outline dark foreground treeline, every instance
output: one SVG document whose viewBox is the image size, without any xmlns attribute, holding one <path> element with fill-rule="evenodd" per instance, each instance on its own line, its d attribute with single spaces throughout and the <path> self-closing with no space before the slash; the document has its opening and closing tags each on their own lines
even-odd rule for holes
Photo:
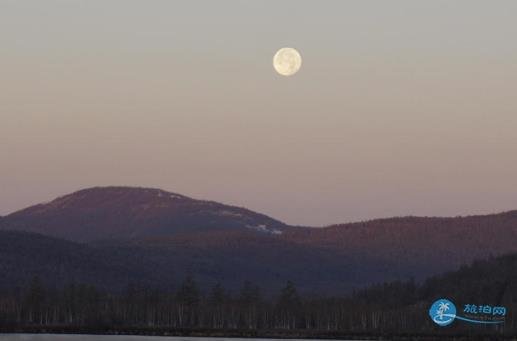
<svg viewBox="0 0 517 341">
<path fill-rule="evenodd" d="M 264 331 L 278 331 L 273 336 L 283 331 L 289 331 L 297 337 L 326 335 L 332 337 L 343 335 L 447 335 L 491 335 L 495 337 L 517 335 L 517 323 L 514 312 L 517 307 L 517 256 L 508 256 L 472 264 L 456 272 L 430 279 L 421 285 L 412 281 L 381 284 L 341 297 L 329 297 L 299 294 L 294 283 L 288 282 L 276 296 L 263 296 L 259 287 L 246 281 L 238 293 L 228 293 L 220 284 L 203 293 L 193 278 L 187 277 L 175 290 L 161 291 L 129 286 L 124 292 L 115 294 L 101 291 L 90 285 L 71 284 L 58 289 L 47 288 L 35 277 L 26 288 L 0 291 L 0 331 L 44 330 L 83 331 L 127 330 L 133 333 L 144 332 L 148 334 L 152 331 L 163 334 L 181 330 L 205 330 L 216 336 L 218 330 L 226 334 L 250 336 L 257 335 L 269 335 Z M 446 297 L 457 303 L 460 311 L 460 304 L 488 304 L 505 306 L 508 311 L 504 325 L 494 326 L 471 325 L 457 320 L 450 326 L 441 328 L 434 325 L 427 314 L 432 302 L 441 297 Z"/>
</svg>

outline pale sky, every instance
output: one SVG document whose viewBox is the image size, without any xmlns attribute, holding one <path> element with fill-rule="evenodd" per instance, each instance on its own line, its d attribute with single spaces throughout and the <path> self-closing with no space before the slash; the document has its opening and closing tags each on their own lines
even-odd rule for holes
<svg viewBox="0 0 517 341">
<path fill-rule="evenodd" d="M 390 0 L 386 1 L 221 0 L 217 1 L 0 0 L 0 215 L 86 187 L 105 185 L 123 185 L 156 187 L 194 197 L 243 206 L 267 214 L 291 224 L 319 225 L 398 215 L 459 215 L 497 212 L 517 208 L 517 1 Z M 276 74 L 271 64 L 274 53 L 283 46 L 296 47 L 303 57 L 303 68 L 291 78 Z"/>
</svg>

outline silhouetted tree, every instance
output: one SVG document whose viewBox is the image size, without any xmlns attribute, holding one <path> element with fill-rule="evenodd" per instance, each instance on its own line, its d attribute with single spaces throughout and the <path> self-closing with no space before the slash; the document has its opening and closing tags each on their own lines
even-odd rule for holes
<svg viewBox="0 0 517 341">
<path fill-rule="evenodd" d="M 249 281 L 245 281 L 242 286 L 240 291 L 240 295 L 238 300 L 241 313 L 240 323 L 239 325 L 243 328 L 252 329 L 256 329 L 258 325 L 259 321 L 259 311 L 261 298 L 260 293 L 260 289 Z"/>
<path fill-rule="evenodd" d="M 229 297 L 220 283 L 217 283 L 212 289 L 210 294 L 208 298 L 208 306 L 210 310 L 211 316 L 209 325 L 213 328 L 223 328 L 225 325 L 224 321 L 225 321 L 226 310 L 225 307 L 228 303 Z"/>
<path fill-rule="evenodd" d="M 178 313 L 179 325 L 182 326 L 192 327 L 196 324 L 198 316 L 198 307 L 200 299 L 200 294 L 198 286 L 194 279 L 189 274 L 185 279 L 177 293 L 178 309 Z"/>
<path fill-rule="evenodd" d="M 278 318 L 279 325 L 283 328 L 292 329 L 296 328 L 297 324 L 297 318 L 300 314 L 301 305 L 301 301 L 296 288 L 293 282 L 288 281 L 285 287 L 281 291 L 277 304 Z"/>
<path fill-rule="evenodd" d="M 26 298 L 27 315 L 28 321 L 32 323 L 43 324 L 43 309 L 45 293 L 41 282 L 39 277 L 35 276 L 31 281 L 28 292 Z"/>
</svg>

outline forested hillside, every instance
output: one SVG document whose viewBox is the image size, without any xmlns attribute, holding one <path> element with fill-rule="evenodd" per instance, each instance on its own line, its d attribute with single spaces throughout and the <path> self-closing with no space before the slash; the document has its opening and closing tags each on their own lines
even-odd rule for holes
<svg viewBox="0 0 517 341">
<path fill-rule="evenodd" d="M 420 281 L 430 276 L 452 270 L 475 259 L 481 259 L 517 251 L 517 211 L 489 215 L 446 218 L 420 217 L 399 217 L 316 228 L 290 226 L 267 216 L 247 209 L 189 197 L 157 189 L 126 187 L 96 187 L 75 192 L 10 214 L 0 220 L 0 231 L 33 231 L 54 239 L 10 234 L 14 244 L 4 243 L 1 249 L 0 267 L 6 268 L 5 276 L 0 278 L 0 286 L 6 287 L 28 282 L 28 276 L 39 275 L 42 282 L 50 286 L 75 279 L 112 290 L 143 281 L 154 287 L 166 287 L 181 280 L 186 272 L 192 274 L 205 289 L 219 282 L 234 293 L 245 279 L 261 285 L 265 293 L 272 294 L 289 280 L 296 282 L 300 291 L 306 293 L 343 294 L 378 282 L 413 279 Z M 32 249 L 38 252 L 30 255 Z"/>
<path fill-rule="evenodd" d="M 27 232 L 7 231 L 0 231 L 0 288 L 9 289 L 19 288 L 27 286 L 34 277 L 40 278 L 45 286 L 53 288 L 61 288 L 64 284 L 74 282 L 91 284 L 108 291 L 118 291 L 126 288 L 128 283 L 132 283 L 159 287 L 160 280 L 169 284 L 172 280 L 171 272 L 165 273 L 154 273 L 150 264 L 143 258 L 132 252 L 122 249 L 102 249 Z"/>
<path fill-rule="evenodd" d="M 66 328 L 75 327 L 91 330 L 118 329 L 130 328 L 134 331 L 139 329 L 160 332 L 174 330 L 191 329 L 211 331 L 217 330 L 252 331 L 276 330 L 298 331 L 301 335 L 317 331 L 331 335 L 389 334 L 422 335 L 435 334 L 474 335 L 481 334 L 496 335 L 517 333 L 517 254 L 477 262 L 453 272 L 430 278 L 421 285 L 411 281 L 379 284 L 346 296 L 308 295 L 301 294 L 294 283 L 288 282 L 272 297 L 265 296 L 259 286 L 250 282 L 244 282 L 238 292 L 232 294 L 219 284 L 207 290 L 202 290 L 195 278 L 188 276 L 173 290 L 156 290 L 152 288 L 130 286 L 118 294 L 110 294 L 91 285 L 69 284 L 58 290 L 48 289 L 35 277 L 24 290 L 3 290 L 0 294 L 0 319 L 4 331 L 17 327 Z M 430 319 L 427 312 L 432 302 L 443 296 L 457 302 L 472 302 L 505 306 L 508 312 L 504 326 L 479 326 L 456 321 L 449 327 L 437 327 Z"/>
</svg>

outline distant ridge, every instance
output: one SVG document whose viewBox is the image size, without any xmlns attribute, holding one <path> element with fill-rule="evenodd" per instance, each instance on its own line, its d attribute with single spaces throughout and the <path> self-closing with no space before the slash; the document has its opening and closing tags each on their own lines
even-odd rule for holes
<svg viewBox="0 0 517 341">
<path fill-rule="evenodd" d="M 49 287 L 61 287 L 68 284 L 75 283 L 90 284 L 111 291 L 126 291 L 128 284 L 143 285 L 166 288 L 169 283 L 173 282 L 174 274 L 168 272 L 154 273 L 149 259 L 124 249 L 97 248 L 87 245 L 63 240 L 23 231 L 0 231 L 0 289 L 18 288 L 27 286 L 34 277 L 38 277 Z"/>
<path fill-rule="evenodd" d="M 10 229 L 31 231 L 75 241 L 87 242 L 95 240 L 112 239 L 127 239 L 161 235 L 170 235 L 181 232 L 203 229 L 222 229 L 245 228 L 267 233 L 280 233 L 287 226 L 279 221 L 243 208 L 221 204 L 213 201 L 198 200 L 174 193 L 152 188 L 122 187 L 96 187 L 78 191 L 58 198 L 48 203 L 36 205 L 8 215 L 4 220 Z"/>
<path fill-rule="evenodd" d="M 293 227 L 267 216 L 247 209 L 204 200 L 198 200 L 178 194 L 157 189 L 129 187 L 97 187 L 78 191 L 47 203 L 33 206 L 0 218 L 0 229 L 31 232 L 88 245 L 109 255 L 128 251 L 152 269 L 154 278 L 166 278 L 160 272 L 173 272 L 177 278 L 189 272 L 207 284 L 220 282 L 234 289 L 247 279 L 262 284 L 267 290 L 277 288 L 288 280 L 294 280 L 302 290 L 336 292 L 360 288 L 372 283 L 411 278 L 420 279 L 457 268 L 472 261 L 517 251 L 517 210 L 495 214 L 445 218 L 441 217 L 399 217 L 336 225 L 321 228 Z M 118 257 L 114 263 L 128 267 Z"/>
</svg>

